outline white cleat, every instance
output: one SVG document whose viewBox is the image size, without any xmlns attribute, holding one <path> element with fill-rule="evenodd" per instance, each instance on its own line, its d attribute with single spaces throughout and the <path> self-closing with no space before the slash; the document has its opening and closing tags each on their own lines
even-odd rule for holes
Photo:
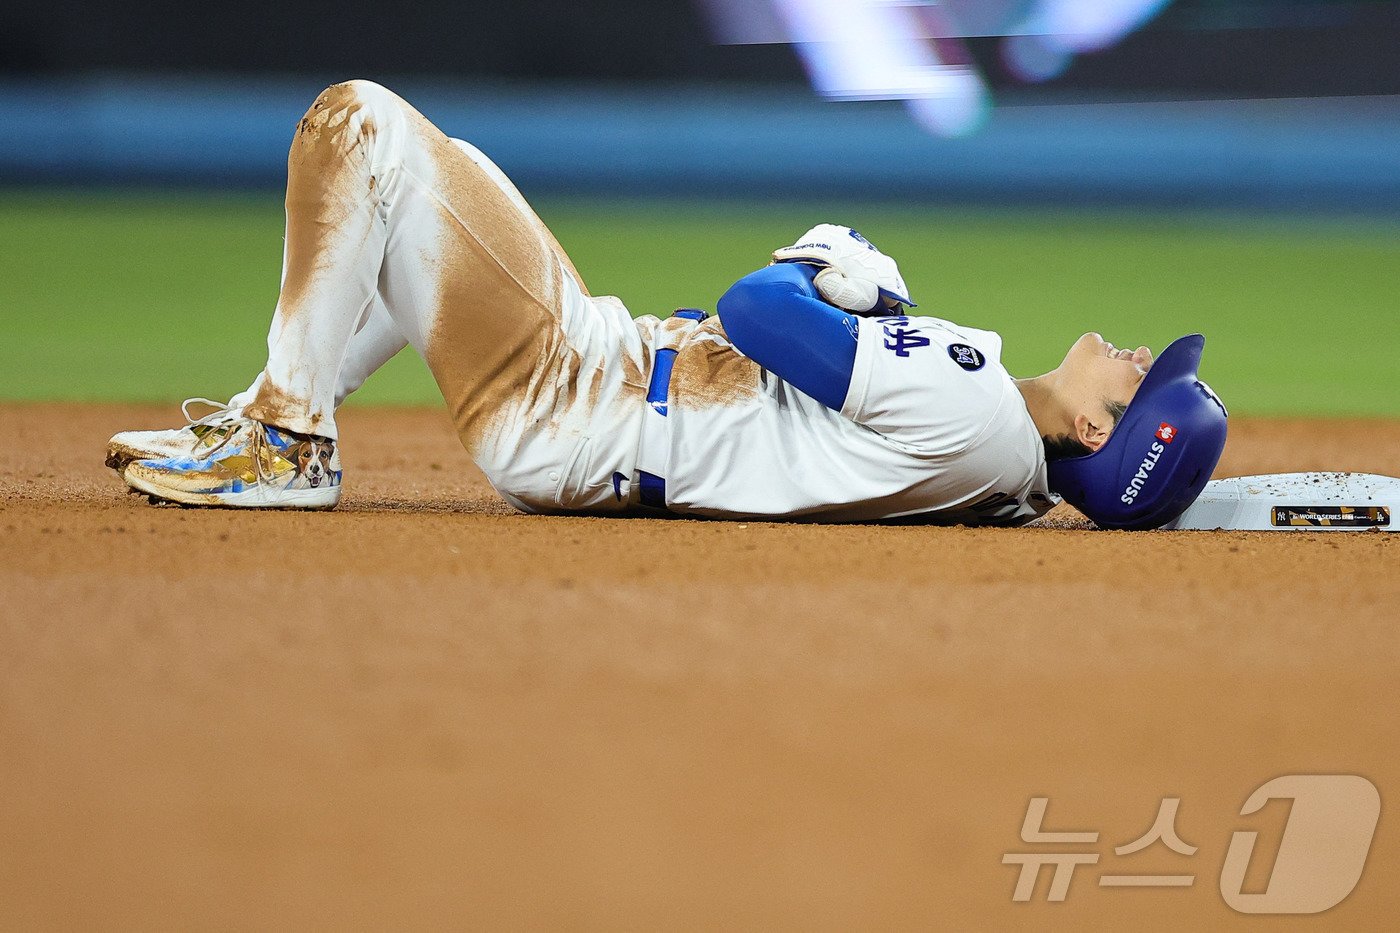
<svg viewBox="0 0 1400 933">
<path fill-rule="evenodd" d="M 342 473 L 335 441 L 323 437 L 296 434 L 239 416 L 200 434 L 197 422 L 175 432 L 142 432 L 153 434 L 184 434 L 174 442 L 183 452 L 173 457 L 131 459 L 120 470 L 123 479 L 134 490 L 160 501 L 196 506 L 278 509 L 333 509 L 340 499 Z M 218 437 L 212 441 L 205 440 L 216 433 Z"/>
<path fill-rule="evenodd" d="M 188 424 L 176 429 L 119 432 L 108 441 L 105 465 L 120 472 L 132 461 L 146 459 L 157 460 L 197 454 L 202 450 L 208 451 L 225 438 L 242 418 L 242 410 L 206 398 L 190 398 L 181 405 Z M 189 408 L 196 403 L 206 405 L 214 409 L 207 415 L 195 420 L 189 413 Z"/>
</svg>

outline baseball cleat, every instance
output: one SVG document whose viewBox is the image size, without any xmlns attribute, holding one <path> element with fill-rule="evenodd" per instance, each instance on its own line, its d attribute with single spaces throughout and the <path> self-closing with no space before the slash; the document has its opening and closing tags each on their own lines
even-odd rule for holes
<svg viewBox="0 0 1400 933">
<path fill-rule="evenodd" d="M 187 456 L 198 456 L 201 450 L 208 451 L 227 436 L 241 418 L 241 409 L 203 398 L 190 398 L 181 405 L 187 424 L 181 428 L 161 430 L 119 432 L 110 439 L 107 448 L 105 465 L 120 472 L 130 463 L 137 460 L 157 460 Z M 190 415 L 189 409 L 193 404 L 205 404 L 215 410 L 197 420 Z"/>
<path fill-rule="evenodd" d="M 184 446 L 186 452 L 174 457 L 133 459 L 121 469 L 122 478 L 134 490 L 160 501 L 197 506 L 286 509 L 332 509 L 340 499 L 342 474 L 335 441 L 322 437 L 296 434 L 242 417 L 219 426 L 220 438 L 208 444 L 202 436 Z M 195 424 L 181 430 L 192 435 Z"/>
</svg>

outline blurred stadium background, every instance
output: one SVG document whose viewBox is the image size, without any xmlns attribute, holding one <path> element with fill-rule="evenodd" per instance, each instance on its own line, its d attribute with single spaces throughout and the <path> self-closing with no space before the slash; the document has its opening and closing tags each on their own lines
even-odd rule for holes
<svg viewBox="0 0 1400 933">
<path fill-rule="evenodd" d="M 1160 344 L 1191 329 L 1210 336 L 1206 374 L 1237 412 L 1400 415 L 1400 397 L 1390 377 L 1400 352 L 1400 3 L 1339 0 L 953 0 L 897 3 L 880 0 L 523 0 L 510 4 L 425 0 L 407 7 L 315 0 L 198 5 L 9 0 L 0 20 L 0 399 L 176 400 L 193 393 L 227 398 L 258 371 L 278 278 L 285 149 L 296 120 L 323 85 L 350 77 L 372 78 L 399 91 L 448 132 L 474 141 L 515 179 L 568 249 L 595 292 L 619 294 L 636 314 L 712 304 L 727 285 L 816 221 L 852 223 L 900 261 L 922 310 L 1003 332 L 1013 372 L 1047 369 L 1078 332 L 1096 328 L 1116 342 Z M 430 403 L 438 396 L 419 361 L 403 355 L 367 385 L 357 400 Z"/>
</svg>

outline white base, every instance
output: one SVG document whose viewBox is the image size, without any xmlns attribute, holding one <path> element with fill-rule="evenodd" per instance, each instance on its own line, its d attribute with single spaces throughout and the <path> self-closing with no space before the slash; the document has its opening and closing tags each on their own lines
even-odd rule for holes
<svg viewBox="0 0 1400 933">
<path fill-rule="evenodd" d="M 1260 475 L 1210 481 L 1196 502 L 1164 529 L 1194 530 L 1347 531 L 1400 531 L 1400 478 L 1360 473 L 1315 472 Z"/>
</svg>

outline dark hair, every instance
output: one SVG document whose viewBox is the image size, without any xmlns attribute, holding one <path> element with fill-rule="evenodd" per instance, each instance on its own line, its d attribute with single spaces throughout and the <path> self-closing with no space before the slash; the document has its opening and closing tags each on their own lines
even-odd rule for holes
<svg viewBox="0 0 1400 933">
<path fill-rule="evenodd" d="M 1047 462 L 1086 456 L 1093 452 L 1089 447 L 1066 433 L 1056 436 L 1046 435 L 1042 437 Z M 1111 417 L 1115 428 L 1127 408 L 1127 405 L 1111 401 L 1104 404 Z"/>
</svg>

